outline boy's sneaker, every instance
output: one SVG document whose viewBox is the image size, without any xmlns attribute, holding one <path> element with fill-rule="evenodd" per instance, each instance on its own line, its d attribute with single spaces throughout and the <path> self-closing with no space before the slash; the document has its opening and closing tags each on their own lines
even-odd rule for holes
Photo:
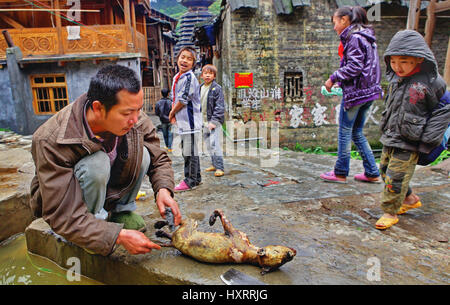
<svg viewBox="0 0 450 305">
<path fill-rule="evenodd" d="M 188 191 L 192 189 L 186 184 L 186 183 L 183 179 L 174 189 L 175 192 L 179 192 Z"/>
<path fill-rule="evenodd" d="M 145 227 L 145 222 L 142 216 L 130 211 L 123 211 L 125 212 L 112 213 L 108 221 L 117 223 L 121 223 L 124 224 L 124 229 L 138 230 L 139 231 L 144 232 L 146 228 Z"/>
<path fill-rule="evenodd" d="M 174 150 L 169 148 L 167 151 L 170 153 L 174 152 L 172 151 Z"/>
<path fill-rule="evenodd" d="M 356 174 L 354 177 L 355 180 L 363 182 L 372 183 L 381 183 L 381 181 L 379 177 L 368 177 L 363 173 L 359 174 Z"/>
<path fill-rule="evenodd" d="M 320 175 L 320 178 L 324 180 L 324 181 L 336 183 L 347 183 L 346 178 L 338 177 L 335 175 L 334 171 L 330 171 L 332 172 L 327 172 Z"/>
<path fill-rule="evenodd" d="M 217 169 L 214 174 L 216 177 L 220 177 L 224 175 L 224 171 L 219 169 Z"/>
<path fill-rule="evenodd" d="M 211 172 L 216 171 L 216 168 L 213 166 L 211 166 L 205 169 L 206 172 Z"/>
</svg>

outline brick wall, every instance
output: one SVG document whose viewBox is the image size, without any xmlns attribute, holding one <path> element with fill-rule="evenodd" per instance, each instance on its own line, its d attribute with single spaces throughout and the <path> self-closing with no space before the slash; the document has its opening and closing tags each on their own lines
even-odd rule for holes
<svg viewBox="0 0 450 305">
<path fill-rule="evenodd" d="M 339 39 L 333 29 L 331 16 L 337 7 L 334 0 L 311 1 L 311 7 L 296 8 L 291 15 L 277 15 L 274 10 L 272 0 L 260 0 L 258 10 L 238 10 L 233 12 L 229 9 L 225 12 L 221 36 L 222 43 L 221 58 L 213 62 L 219 67 L 218 80 L 223 86 L 230 118 L 240 121 L 278 121 L 280 125 L 280 146 L 293 148 L 297 142 L 304 147 L 320 147 L 333 150 L 337 145 L 337 117 L 340 101 L 338 97 L 325 97 L 320 94 L 320 89 L 331 73 L 339 67 L 339 58 L 337 54 Z M 382 9 L 382 21 L 373 23 L 378 40 L 380 57 L 386 48 L 392 36 L 406 26 L 406 18 L 397 15 L 407 16 L 407 8 L 389 6 Z M 433 51 L 437 52 L 441 73 L 443 69 L 448 38 L 449 19 L 438 19 L 433 44 Z M 378 124 L 384 103 L 380 100 L 373 104 L 371 113 L 365 128 L 365 133 L 372 144 L 377 144 L 379 137 Z M 285 75 L 303 76 L 302 92 L 291 98 L 285 87 Z M 249 72 L 253 73 L 253 87 L 246 89 L 234 89 L 234 73 Z M 382 61 L 382 73 L 386 70 Z"/>
</svg>

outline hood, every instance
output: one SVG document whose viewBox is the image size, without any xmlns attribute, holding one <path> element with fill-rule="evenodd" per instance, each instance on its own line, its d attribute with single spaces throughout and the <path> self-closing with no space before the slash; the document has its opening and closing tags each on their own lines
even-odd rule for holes
<svg viewBox="0 0 450 305">
<path fill-rule="evenodd" d="M 403 30 L 394 35 L 385 52 L 384 57 L 386 64 L 386 74 L 388 79 L 390 80 L 396 75 L 390 66 L 390 56 L 396 55 L 401 56 L 411 56 L 424 58 L 424 61 L 421 66 L 421 72 L 432 74 L 432 78 L 435 79 L 438 75 L 438 66 L 434 55 L 421 34 L 412 30 Z"/>
<path fill-rule="evenodd" d="M 350 35 L 354 34 L 358 34 L 362 36 L 370 43 L 372 43 L 376 41 L 376 39 L 374 31 L 371 27 L 364 27 L 360 25 L 356 25 L 351 25 L 346 28 L 340 35 L 341 42 L 342 40 L 344 44 L 345 42 Z"/>
</svg>

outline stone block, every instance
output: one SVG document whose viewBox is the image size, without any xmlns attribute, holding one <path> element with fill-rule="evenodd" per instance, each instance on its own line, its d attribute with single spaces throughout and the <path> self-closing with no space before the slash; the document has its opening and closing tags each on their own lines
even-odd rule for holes
<svg viewBox="0 0 450 305">
<path fill-rule="evenodd" d="M 31 155 L 28 151 L 18 148 L 9 150 L 2 151 L 2 157 L 0 161 L 0 241 L 4 240 L 13 235 L 19 233 L 24 232 L 25 228 L 32 222 L 32 214 L 29 206 L 30 194 L 30 183 L 34 173 L 34 166 L 32 162 Z"/>
</svg>

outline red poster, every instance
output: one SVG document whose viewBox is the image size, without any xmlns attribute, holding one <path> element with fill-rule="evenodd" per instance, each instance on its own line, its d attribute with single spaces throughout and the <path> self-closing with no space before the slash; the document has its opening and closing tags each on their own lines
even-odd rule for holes
<svg viewBox="0 0 450 305">
<path fill-rule="evenodd" d="M 253 73 L 235 73 L 235 88 L 249 88 L 253 87 Z"/>
</svg>

